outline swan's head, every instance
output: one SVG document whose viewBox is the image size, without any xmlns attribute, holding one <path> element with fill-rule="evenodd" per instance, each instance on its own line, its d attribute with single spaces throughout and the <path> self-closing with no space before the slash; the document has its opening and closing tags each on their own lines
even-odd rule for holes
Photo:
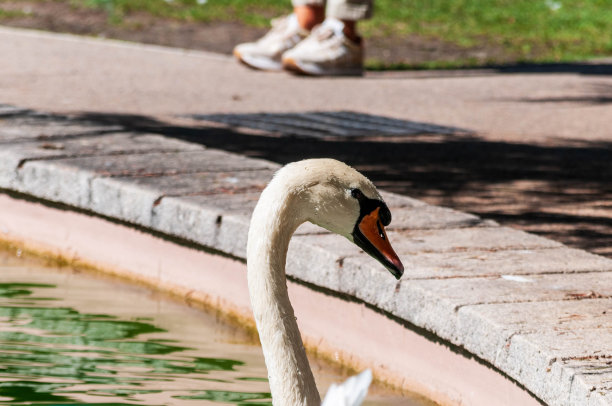
<svg viewBox="0 0 612 406">
<path fill-rule="evenodd" d="M 403 265 L 389 242 L 385 229 L 391 222 L 391 214 L 387 206 L 371 181 L 354 169 L 343 163 L 332 159 L 313 159 L 293 163 L 285 167 L 299 180 L 294 185 L 302 203 L 302 210 L 306 215 L 307 220 L 338 234 L 343 235 L 381 263 L 398 279 L 402 276 L 404 269 Z"/>
</svg>

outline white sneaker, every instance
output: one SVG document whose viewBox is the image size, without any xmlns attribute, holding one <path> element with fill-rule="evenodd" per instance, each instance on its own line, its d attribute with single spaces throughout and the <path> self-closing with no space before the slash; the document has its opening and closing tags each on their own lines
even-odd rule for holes
<svg viewBox="0 0 612 406">
<path fill-rule="evenodd" d="M 360 40 L 358 44 L 346 37 L 343 32 L 344 24 L 339 20 L 332 18 L 328 18 L 319 26 L 314 28 L 309 36 L 294 47 L 283 54 L 282 59 L 283 67 L 287 70 L 302 74 L 321 76 L 322 75 L 363 75 L 363 47 Z"/>
<path fill-rule="evenodd" d="M 270 31 L 256 42 L 239 44 L 234 49 L 233 53 L 238 60 L 252 68 L 264 70 L 282 70 L 281 58 L 284 52 L 292 48 L 308 36 L 310 32 L 300 27 L 294 13 L 289 15 L 272 20 L 272 27 Z"/>
</svg>

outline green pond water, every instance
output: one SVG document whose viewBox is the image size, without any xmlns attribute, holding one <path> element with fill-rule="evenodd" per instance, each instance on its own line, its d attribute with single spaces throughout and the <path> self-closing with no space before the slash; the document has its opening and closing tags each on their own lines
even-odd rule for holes
<svg viewBox="0 0 612 406">
<path fill-rule="evenodd" d="M 241 329 L 224 324 L 210 314 L 192 309 L 143 289 L 69 270 L 54 270 L 0 251 L 0 405 L 222 405 L 271 405 L 266 369 L 260 347 L 250 341 Z M 386 392 L 374 387 L 365 405 L 426 405 L 416 396 Z M 346 377 L 314 360 L 312 364 L 318 384 L 323 391 L 333 382 L 343 381 Z"/>
</svg>

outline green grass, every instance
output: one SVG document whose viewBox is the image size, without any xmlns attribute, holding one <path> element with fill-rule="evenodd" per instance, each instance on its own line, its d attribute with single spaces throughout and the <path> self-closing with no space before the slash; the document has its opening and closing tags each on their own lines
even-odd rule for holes
<svg viewBox="0 0 612 406">
<path fill-rule="evenodd" d="M 465 47 L 473 47 L 483 44 L 501 47 L 519 60 L 550 61 L 573 60 L 595 56 L 612 55 L 612 0 L 391 0 L 377 0 L 376 17 L 365 25 L 369 32 L 392 32 L 396 34 L 414 34 L 444 40 Z"/>
<path fill-rule="evenodd" d="M 612 55 L 612 0 L 375 0 L 375 18 L 361 25 L 366 36 L 394 36 L 400 38 L 405 36 L 416 35 L 429 39 L 442 40 L 464 48 L 485 47 L 498 49 L 510 60 L 517 62 L 564 62 Z M 289 0 L 208 0 L 202 5 L 195 0 L 38 0 L 43 1 L 68 1 L 76 7 L 92 7 L 107 10 L 111 22 L 120 23 L 126 15 L 135 12 L 145 12 L 155 16 L 188 21 L 238 21 L 257 26 L 266 26 L 270 17 L 287 13 L 291 8 Z M 441 65 L 471 65 L 474 61 L 434 61 L 422 67 Z"/>
<path fill-rule="evenodd" d="M 5 18 L 13 18 L 26 17 L 28 14 L 24 12 L 20 11 L 5 10 L 1 8 L 0 9 L 0 19 Z"/>
<path fill-rule="evenodd" d="M 257 26 L 267 26 L 271 17 L 287 13 L 290 9 L 290 1 L 274 0 L 265 1 L 251 0 L 209 0 L 199 5 L 197 0 L 74 0 L 69 0 L 74 5 L 80 7 L 91 7 L 105 9 L 114 21 L 119 21 L 126 15 L 133 12 L 146 12 L 154 16 L 189 21 L 203 22 L 218 21 L 241 21 L 247 24 Z"/>
</svg>

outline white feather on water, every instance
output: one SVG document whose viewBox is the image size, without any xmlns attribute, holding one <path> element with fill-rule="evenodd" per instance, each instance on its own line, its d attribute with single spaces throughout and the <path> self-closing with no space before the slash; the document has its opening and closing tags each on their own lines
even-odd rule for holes
<svg viewBox="0 0 612 406">
<path fill-rule="evenodd" d="M 352 377 L 351 377 L 341 384 L 337 384 L 333 383 L 330 387 L 322 403 L 322 406 L 356 406 L 361 405 L 367 394 L 370 385 L 372 381 L 372 371 L 368 369 L 357 375 Z"/>
</svg>

